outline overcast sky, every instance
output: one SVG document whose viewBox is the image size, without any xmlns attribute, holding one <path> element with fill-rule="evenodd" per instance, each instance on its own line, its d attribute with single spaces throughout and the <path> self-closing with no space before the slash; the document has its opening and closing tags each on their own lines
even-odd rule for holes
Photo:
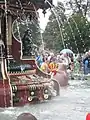
<svg viewBox="0 0 90 120">
<path fill-rule="evenodd" d="M 47 10 L 47 14 L 46 12 L 45 17 L 44 16 L 41 9 L 40 8 L 39 13 L 40 19 L 39 17 L 40 25 L 41 29 L 44 30 L 46 25 L 48 21 L 48 19 L 50 15 L 50 10 Z M 53 0 L 53 4 L 56 5 L 57 5 L 57 2 L 60 1 L 65 1 L 63 0 Z"/>
<path fill-rule="evenodd" d="M 45 18 L 42 12 L 42 10 L 39 10 L 39 14 L 40 18 L 39 17 L 40 25 L 41 29 L 44 30 L 47 24 L 49 16 L 50 16 L 50 10 L 47 10 L 47 13 L 45 14 Z M 56 6 L 58 1 L 63 2 L 69 1 L 67 0 L 53 0 L 53 4 Z M 68 10 L 64 13 L 69 14 L 67 13 L 71 14 L 72 13 L 70 9 L 70 11 Z M 90 17 L 87 17 L 89 21 L 90 21 Z"/>
</svg>

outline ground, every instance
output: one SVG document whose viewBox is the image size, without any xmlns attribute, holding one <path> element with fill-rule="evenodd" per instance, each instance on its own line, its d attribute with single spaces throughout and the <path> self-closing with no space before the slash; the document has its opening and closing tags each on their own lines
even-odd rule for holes
<svg viewBox="0 0 90 120">
<path fill-rule="evenodd" d="M 5 109 L 1 108 L 0 111 L 0 116 L 2 119 L 3 120 L 16 120 L 17 116 L 24 112 L 29 112 L 36 116 L 38 119 L 39 120 L 85 120 L 86 116 L 87 113 L 90 112 L 90 83 L 89 81 L 73 80 L 71 81 L 69 81 L 70 86 L 63 88 L 61 88 L 60 92 L 60 96 L 56 97 L 51 100 L 44 103 L 42 103 L 34 105 L 27 105 L 23 107 L 11 108 L 7 108 Z"/>
</svg>

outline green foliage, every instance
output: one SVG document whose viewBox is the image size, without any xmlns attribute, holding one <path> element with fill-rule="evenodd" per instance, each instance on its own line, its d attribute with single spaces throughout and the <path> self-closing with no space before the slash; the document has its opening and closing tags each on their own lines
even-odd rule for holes
<svg viewBox="0 0 90 120">
<path fill-rule="evenodd" d="M 68 21 L 70 25 L 70 26 L 69 26 L 67 22 L 64 24 L 64 29 L 65 27 L 64 32 L 65 34 L 66 32 L 65 40 L 68 36 L 70 38 L 67 40 L 67 44 L 70 49 L 70 45 L 71 46 L 74 52 L 78 52 L 82 53 L 89 49 L 90 39 L 89 41 L 90 37 L 90 24 L 87 20 L 86 18 L 79 14 L 74 14 L 76 15 L 72 15 L 69 19 Z M 71 28 L 70 27 L 71 26 Z"/>
<path fill-rule="evenodd" d="M 88 0 L 69 0 L 64 2 L 66 2 L 67 9 L 72 10 L 73 13 L 79 13 L 85 16 L 90 14 L 90 1 Z"/>
<path fill-rule="evenodd" d="M 59 3 L 58 2 L 58 6 L 52 10 L 52 13 L 49 18 L 49 21 L 43 34 L 44 38 L 44 42 L 46 43 L 46 48 L 53 49 L 55 51 L 59 51 L 63 49 L 64 48 L 62 43 L 63 39 L 61 35 L 62 30 L 60 31 L 62 25 L 65 19 L 64 11 L 65 11 L 63 8 L 63 4 Z M 59 20 L 60 17 L 61 20 Z"/>
<path fill-rule="evenodd" d="M 82 53 L 88 50 L 89 48 L 90 50 L 90 22 L 88 22 L 87 18 L 81 14 L 79 13 L 75 13 L 73 14 L 67 19 L 65 15 L 64 14 L 64 8 L 63 11 L 59 11 L 60 8 L 61 10 L 61 5 L 59 6 L 54 9 L 54 14 L 52 11 L 51 17 L 50 15 L 49 21 L 47 25 L 44 33 L 43 33 L 45 44 L 46 42 L 46 47 L 49 47 L 47 48 L 52 49 L 58 51 L 62 50 L 64 47 L 66 48 L 68 48 L 72 50 L 72 51 L 76 53 L 78 52 Z M 65 46 L 63 46 L 63 41 L 65 45 Z"/>
</svg>

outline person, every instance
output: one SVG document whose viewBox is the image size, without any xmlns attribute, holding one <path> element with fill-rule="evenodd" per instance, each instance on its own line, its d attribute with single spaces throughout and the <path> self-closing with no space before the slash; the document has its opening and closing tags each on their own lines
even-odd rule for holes
<svg viewBox="0 0 90 120">
<path fill-rule="evenodd" d="M 23 113 L 19 115 L 16 120 L 37 120 L 37 118 L 33 115 L 30 113 Z"/>
<path fill-rule="evenodd" d="M 38 54 L 38 56 L 36 58 L 37 63 L 39 67 L 42 65 L 43 61 L 43 56 Z"/>
<path fill-rule="evenodd" d="M 83 57 L 82 61 L 83 65 L 83 68 L 84 74 L 88 74 L 88 53 L 87 51 Z"/>
<path fill-rule="evenodd" d="M 90 120 L 90 114 L 89 112 L 86 116 L 86 120 Z"/>
<path fill-rule="evenodd" d="M 90 53 L 88 52 L 83 60 L 84 68 L 84 74 L 86 74 L 90 73 Z M 87 65 L 87 69 L 85 69 L 86 66 L 84 65 Z M 87 70 L 87 71 L 86 72 L 86 70 Z"/>
<path fill-rule="evenodd" d="M 88 74 L 88 60 L 85 60 L 84 68 L 85 70 L 84 69 L 84 74 Z"/>
<path fill-rule="evenodd" d="M 48 66 L 49 62 L 47 58 L 43 58 L 43 62 L 40 67 L 40 68 L 43 72 L 48 73 L 49 71 L 49 70 Z"/>
<path fill-rule="evenodd" d="M 49 64 L 48 65 L 48 66 L 50 73 L 54 73 L 54 75 L 55 75 L 58 69 L 58 65 L 54 59 L 52 62 L 51 60 Z"/>
<path fill-rule="evenodd" d="M 90 75 L 90 53 L 88 53 L 88 72 Z"/>
<path fill-rule="evenodd" d="M 60 57 L 63 61 L 63 62 L 66 66 L 70 66 L 69 65 L 71 62 L 71 60 L 69 56 L 65 53 L 64 55 L 63 53 Z"/>
<path fill-rule="evenodd" d="M 80 64 L 77 58 L 74 60 L 74 72 L 77 74 L 79 74 L 80 70 Z"/>
</svg>

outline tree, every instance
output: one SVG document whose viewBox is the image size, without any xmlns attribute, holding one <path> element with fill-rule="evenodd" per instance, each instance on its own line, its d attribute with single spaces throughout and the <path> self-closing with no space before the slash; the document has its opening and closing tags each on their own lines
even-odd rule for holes
<svg viewBox="0 0 90 120">
<path fill-rule="evenodd" d="M 89 14 L 90 10 L 90 1 L 88 0 L 70 0 L 67 2 L 66 3 L 67 8 L 73 11 L 73 13 L 79 13 L 85 16 L 88 14 Z"/>
<path fill-rule="evenodd" d="M 60 2 L 59 2 L 57 7 L 54 7 L 51 12 L 51 14 L 49 18 L 49 21 L 43 34 L 44 38 L 44 42 L 46 43 L 46 47 L 50 49 L 52 49 L 58 51 L 59 51 L 64 48 L 63 44 L 64 40 L 63 40 L 61 27 L 65 21 L 65 19 L 66 19 L 64 14 L 65 10 L 62 3 Z"/>
<path fill-rule="evenodd" d="M 89 46 L 90 42 L 89 38 L 90 40 L 90 22 L 88 22 L 87 18 L 81 13 L 80 12 L 76 12 L 67 18 L 64 14 L 65 11 L 63 6 L 62 5 L 63 11 L 62 13 L 59 9 L 61 9 L 61 5 L 59 4 L 60 5 L 55 8 L 56 10 L 54 11 L 56 11 L 54 15 L 53 11 L 49 19 L 49 23 L 47 25 L 45 31 L 43 35 L 44 35 L 44 40 L 46 43 L 46 47 L 47 47 L 51 49 L 55 49 L 53 50 L 59 51 L 64 48 L 68 48 L 73 50 L 76 54 L 78 52 L 82 53 L 88 50 L 89 48 L 90 50 Z M 64 42 L 64 46 L 63 44 Z"/>
<path fill-rule="evenodd" d="M 90 22 L 88 22 L 86 17 L 85 17 L 80 14 L 75 14 L 73 15 L 68 19 L 70 26 L 69 26 L 67 21 L 64 25 L 64 30 L 63 32 L 67 34 L 64 36 L 66 40 L 67 47 L 70 48 L 72 47 L 72 50 L 77 53 L 78 52 L 82 53 L 89 49 L 90 39 Z M 71 25 L 71 29 L 70 27 Z M 68 38 L 70 39 L 67 39 Z"/>
</svg>

